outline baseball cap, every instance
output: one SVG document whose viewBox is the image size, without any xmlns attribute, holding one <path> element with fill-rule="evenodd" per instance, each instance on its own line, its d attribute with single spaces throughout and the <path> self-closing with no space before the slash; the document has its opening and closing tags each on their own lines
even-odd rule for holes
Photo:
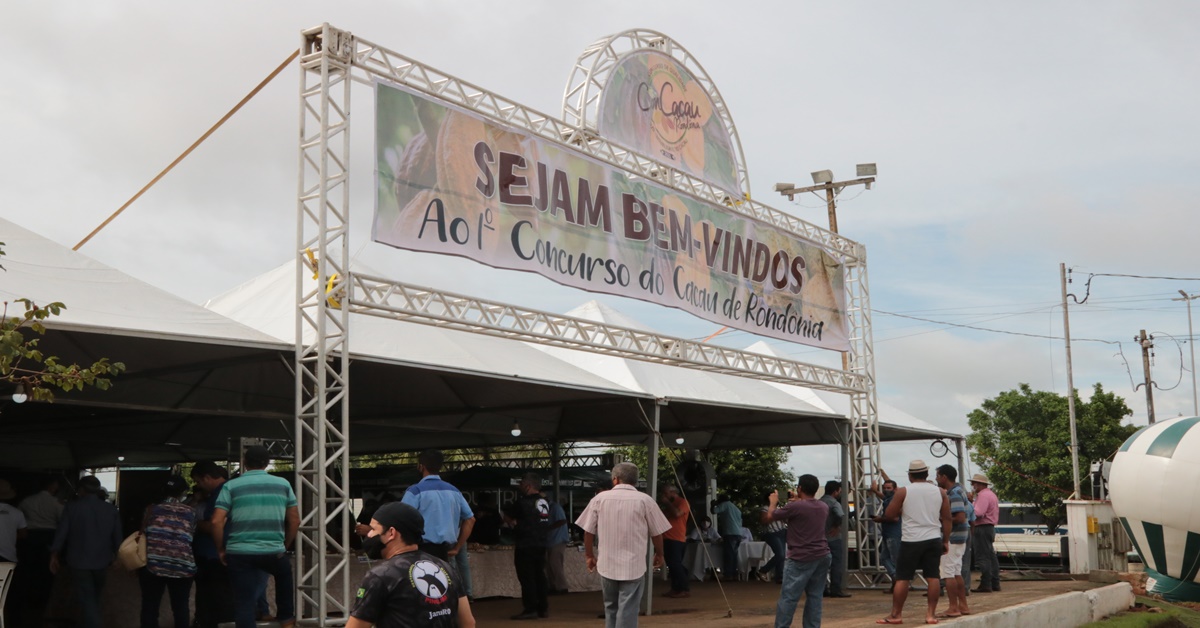
<svg viewBox="0 0 1200 628">
<path fill-rule="evenodd" d="M 403 533 L 406 538 L 411 536 L 418 540 L 424 533 L 424 518 L 416 508 L 401 502 L 390 502 L 379 507 L 371 517 L 382 526 L 385 531 L 389 528 L 394 528 Z"/>
<path fill-rule="evenodd" d="M 168 478 L 165 484 L 165 487 L 169 495 L 176 495 L 188 488 L 188 484 L 181 475 L 173 475 Z"/>
</svg>

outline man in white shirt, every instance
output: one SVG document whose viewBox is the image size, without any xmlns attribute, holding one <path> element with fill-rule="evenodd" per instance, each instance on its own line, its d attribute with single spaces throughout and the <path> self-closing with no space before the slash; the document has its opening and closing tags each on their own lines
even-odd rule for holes
<svg viewBox="0 0 1200 628">
<path fill-rule="evenodd" d="M 16 497 L 16 492 L 7 480 L 0 479 L 0 562 L 17 563 L 17 542 L 18 538 L 24 539 L 27 527 L 25 517 L 19 509 L 5 502 L 12 500 Z"/>
<path fill-rule="evenodd" d="M 21 563 L 9 597 L 17 599 L 17 615 L 28 625 L 39 625 L 51 592 L 54 577 L 49 570 L 50 547 L 53 542 L 58 524 L 64 508 L 64 502 L 57 496 L 63 484 L 57 476 L 45 478 L 41 491 L 25 498 L 19 502 L 19 507 L 24 515 L 27 526 L 27 537 L 18 549 Z M 12 622 L 19 625 L 19 621 Z"/>
<path fill-rule="evenodd" d="M 884 521 L 900 520 L 902 531 L 900 554 L 896 570 L 891 614 L 875 623 L 882 624 L 902 624 L 901 617 L 912 579 L 919 567 L 928 583 L 928 591 L 926 624 L 937 624 L 936 609 L 940 594 L 940 560 L 942 555 L 948 553 L 952 528 L 950 506 L 946 491 L 928 481 L 928 467 L 923 460 L 912 460 L 909 467 L 910 486 L 898 489 L 883 516 Z"/>
<path fill-rule="evenodd" d="M 660 568 L 663 563 L 663 533 L 670 529 L 670 524 L 653 499 L 635 488 L 639 471 L 635 465 L 623 461 L 612 468 L 613 489 L 599 494 L 593 498 L 575 523 L 584 530 L 584 545 L 588 571 L 598 571 L 602 579 L 606 628 L 637 627 L 640 603 L 643 595 L 647 542 L 652 540 L 654 549 L 653 565 Z M 600 537 L 599 559 L 594 548 L 596 535 Z"/>
</svg>

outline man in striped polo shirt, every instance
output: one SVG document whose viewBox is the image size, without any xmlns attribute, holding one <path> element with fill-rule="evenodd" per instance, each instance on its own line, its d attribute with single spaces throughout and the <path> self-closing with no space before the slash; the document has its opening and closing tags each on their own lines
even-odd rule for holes
<svg viewBox="0 0 1200 628">
<path fill-rule="evenodd" d="M 949 603 L 949 608 L 944 617 L 953 618 L 970 613 L 966 598 L 966 589 L 969 584 L 969 575 L 966 581 L 963 577 L 963 562 L 970 535 L 970 526 L 969 522 L 971 507 L 965 492 L 957 482 L 957 470 L 953 465 L 945 464 L 937 467 L 935 479 L 939 488 L 945 490 L 949 501 L 952 526 L 948 551 L 941 556 L 940 566 L 941 576 Z"/>
<path fill-rule="evenodd" d="M 291 545 L 297 534 L 300 519 L 295 495 L 289 481 L 266 474 L 271 455 L 264 446 L 252 446 L 244 453 L 245 469 L 242 475 L 224 484 L 218 497 L 212 519 L 212 533 L 221 561 L 228 566 L 231 584 L 234 592 L 236 628 L 253 628 L 256 624 L 254 614 L 260 572 L 266 572 L 275 579 L 277 618 L 282 628 L 295 627 L 293 574 L 286 548 Z M 231 532 L 226 539 L 224 533 L 226 521 L 234 522 Z"/>
</svg>

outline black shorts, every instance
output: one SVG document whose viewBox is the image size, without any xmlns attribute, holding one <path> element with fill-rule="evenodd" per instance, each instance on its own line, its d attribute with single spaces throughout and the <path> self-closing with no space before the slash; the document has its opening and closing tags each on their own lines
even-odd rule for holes
<svg viewBox="0 0 1200 628">
<path fill-rule="evenodd" d="M 943 541 L 939 538 L 924 541 L 912 542 L 902 541 L 896 568 L 896 580 L 912 580 L 919 568 L 926 579 L 935 579 L 939 577 L 939 566 L 943 548 Z"/>
</svg>

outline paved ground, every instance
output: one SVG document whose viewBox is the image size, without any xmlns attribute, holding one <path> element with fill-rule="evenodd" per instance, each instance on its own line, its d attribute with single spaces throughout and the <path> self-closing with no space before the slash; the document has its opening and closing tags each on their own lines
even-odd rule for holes
<svg viewBox="0 0 1200 628">
<path fill-rule="evenodd" d="M 686 622 L 686 628 L 768 626 L 772 624 L 778 589 L 774 584 L 755 582 L 726 583 L 725 588 L 729 606 L 715 582 L 693 583 L 692 597 L 684 599 L 665 599 L 660 594 L 666 589 L 657 589 L 654 604 L 655 615 L 640 621 L 641 626 L 675 626 Z M 585 625 L 602 626 L 604 621 L 596 617 L 602 610 L 600 592 L 590 592 L 551 597 L 550 618 L 527 622 L 513 622 L 509 618 L 520 611 L 520 601 L 512 599 L 478 600 L 473 609 L 482 626 L 531 624 L 540 628 L 550 628 Z M 1002 593 L 971 594 L 967 599 L 974 613 L 983 612 L 1072 591 L 1084 590 L 1100 586 L 1091 582 L 1067 581 L 1004 581 Z M 890 611 L 890 598 L 879 591 L 852 590 L 853 597 L 846 599 L 825 599 L 823 628 L 843 628 L 871 626 Z M 915 591 L 908 598 L 904 615 L 905 625 L 923 625 L 925 592 Z M 800 608 L 793 625 L 800 626 Z M 942 624 L 953 626 L 954 620 L 942 620 Z M 733 617 L 726 616 L 731 604 Z M 943 597 L 940 610 L 947 608 Z"/>
</svg>

